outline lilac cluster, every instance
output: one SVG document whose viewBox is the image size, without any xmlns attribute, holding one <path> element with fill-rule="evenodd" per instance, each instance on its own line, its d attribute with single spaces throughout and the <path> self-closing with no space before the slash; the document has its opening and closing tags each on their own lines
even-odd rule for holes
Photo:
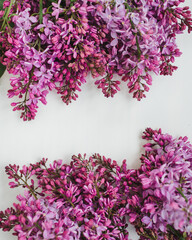
<svg viewBox="0 0 192 240">
<path fill-rule="evenodd" d="M 128 222 L 134 226 L 141 240 L 188 240 L 192 239 L 192 145 L 187 141 L 187 137 L 176 139 L 167 134 L 162 134 L 160 130 L 153 130 L 149 128 L 144 133 L 143 138 L 149 142 L 144 145 L 145 152 L 141 157 L 141 165 L 139 169 L 127 169 L 126 160 L 120 167 L 116 162 L 96 154 L 87 159 L 85 155 L 73 156 L 70 164 L 62 164 L 61 160 L 55 162 L 47 168 L 46 159 L 45 159 L 28 167 L 24 166 L 21 168 L 15 165 L 10 165 L 6 167 L 6 172 L 10 178 L 15 180 L 9 183 L 11 188 L 22 186 L 26 189 L 24 196 L 16 196 L 20 203 L 14 203 L 12 208 L 0 212 L 0 228 L 6 231 L 13 230 L 13 234 L 17 236 L 19 240 L 32 239 L 95 239 L 102 240 L 106 239 L 115 240 L 128 240 L 128 232 L 127 230 Z"/>
<path fill-rule="evenodd" d="M 0 39 L 2 56 L 1 61 L 7 68 L 8 72 L 16 76 L 11 78 L 11 88 L 8 94 L 9 98 L 18 96 L 20 100 L 12 103 L 14 110 L 21 110 L 21 117 L 25 120 L 35 119 L 39 101 L 46 105 L 46 97 L 49 91 L 55 89 L 65 103 L 69 104 L 72 100 L 76 100 L 78 96 L 77 92 L 81 90 L 81 85 L 86 82 L 86 77 L 89 72 L 97 79 L 95 83 L 102 91 L 106 97 L 114 96 L 119 90 L 121 81 L 113 79 L 114 74 L 121 76 L 121 80 L 127 83 L 130 93 L 139 100 L 143 98 L 152 83 L 151 73 L 167 75 L 171 75 L 176 68 L 172 63 L 181 53 L 176 44 L 176 35 L 182 33 L 187 28 L 190 33 L 192 29 L 192 20 L 189 8 L 178 6 L 185 0 L 154 0 L 92 0 L 88 1 L 84 0 L 42 0 L 38 1 L 4 0 L 4 11 L 0 11 Z"/>
<path fill-rule="evenodd" d="M 8 93 L 9 97 L 17 96 L 23 100 L 12 103 L 14 110 L 22 110 L 21 117 L 25 120 L 29 120 L 34 119 L 37 111 L 39 101 L 46 105 L 46 96 L 49 91 L 56 89 L 58 94 L 60 94 L 63 101 L 67 104 L 78 97 L 76 92 L 81 90 L 80 88 L 81 84 L 86 82 L 85 78 L 88 72 L 92 72 L 93 77 L 97 77 L 104 74 L 108 56 L 102 48 L 102 44 L 104 44 L 107 30 L 104 30 L 105 26 L 95 15 L 97 6 L 93 5 L 95 1 L 83 2 L 76 2 L 74 6 L 67 6 L 61 7 L 61 0 L 57 3 L 53 3 L 44 8 L 42 21 L 39 20 L 39 3 L 36 1 L 24 1 L 17 0 L 10 11 L 13 16 L 10 21 L 14 24 L 13 28 L 5 28 L 5 31 L 1 33 L 1 41 L 5 52 L 3 62 L 7 67 L 9 73 L 19 76 L 10 78 L 12 88 Z M 94 23 L 90 26 L 88 16 L 94 19 Z M 15 8 L 19 9 L 14 15 Z M 7 0 L 4 5 L 10 4 Z"/>
<path fill-rule="evenodd" d="M 61 160 L 55 162 L 47 168 L 45 159 L 36 164 L 32 164 L 28 167 L 24 166 L 20 169 L 20 167 L 15 165 L 10 165 L 5 169 L 10 179 L 14 179 L 14 182 L 10 182 L 10 188 L 21 186 L 27 189 L 24 196 L 17 196 L 18 204 L 15 203 L 13 207 L 6 210 L 0 213 L 0 227 L 5 231 L 9 231 L 13 228 L 13 234 L 17 236 L 19 240 L 32 239 L 61 239 L 69 240 L 76 239 L 102 240 L 100 239 L 121 240 L 128 240 L 128 236 L 126 216 L 126 197 L 123 191 L 120 183 L 123 176 L 120 174 L 121 169 L 116 163 L 97 154 L 87 159 L 82 155 L 73 156 L 70 165 L 62 164 Z"/>
<path fill-rule="evenodd" d="M 141 158 L 142 165 L 139 169 L 131 172 L 127 175 L 131 178 L 130 186 L 131 190 L 129 193 L 129 204 L 130 222 L 135 225 L 136 229 L 142 240 L 146 239 L 171 240 L 169 239 L 180 240 L 180 239 L 187 240 L 192 239 L 192 145 L 187 141 L 187 137 L 176 139 L 167 134 L 162 134 L 160 129 L 158 132 L 151 129 L 146 129 L 143 138 L 150 142 L 144 145 L 145 151 Z"/>
<path fill-rule="evenodd" d="M 111 8 L 110 1 L 104 11 L 99 14 L 105 21 L 109 30 L 113 40 L 107 46 L 109 49 L 112 56 L 110 60 L 109 65 L 113 67 L 115 72 L 120 75 L 123 75 L 122 80 L 124 81 L 128 81 L 129 92 L 134 93 L 133 96 L 139 100 L 145 96 L 144 92 L 149 90 L 149 87 L 152 83 L 152 78 L 149 72 L 154 72 L 156 75 L 160 73 L 164 75 L 171 74 L 176 68 L 169 63 L 174 62 L 174 57 L 180 56 L 181 53 L 177 47 L 175 40 L 175 33 L 181 33 L 185 28 L 185 24 L 179 24 L 176 17 L 172 14 L 175 10 L 171 9 L 177 5 L 175 1 L 130 1 L 118 0 L 113 8 Z M 189 11 L 187 16 L 190 17 Z M 174 24 L 170 26 L 170 22 Z"/>
</svg>

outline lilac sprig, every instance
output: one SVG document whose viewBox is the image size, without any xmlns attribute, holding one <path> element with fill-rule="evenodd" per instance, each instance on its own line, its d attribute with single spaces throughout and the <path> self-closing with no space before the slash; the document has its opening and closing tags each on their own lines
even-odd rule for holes
<svg viewBox="0 0 192 240">
<path fill-rule="evenodd" d="M 129 182 L 131 191 L 129 193 L 129 206 L 130 222 L 136 227 L 137 233 L 142 237 L 139 239 L 164 239 L 168 240 L 173 239 L 183 239 L 188 240 L 192 238 L 192 145 L 187 141 L 187 137 L 176 139 L 167 134 L 162 134 L 161 130 L 155 131 L 147 128 L 143 136 L 143 138 L 150 142 L 144 145 L 145 151 L 141 158 L 142 165 L 138 170 L 132 171 L 127 175 L 133 179 Z"/>
<path fill-rule="evenodd" d="M 120 239 L 124 240 L 128 239 L 128 232 L 127 230 L 128 222 L 134 225 L 137 232 L 141 240 L 191 240 L 192 234 L 192 145 L 188 142 L 187 137 L 175 139 L 171 135 L 162 133 L 161 130 L 153 130 L 149 128 L 143 133 L 143 138 L 149 142 L 144 145 L 145 152 L 141 157 L 141 165 L 139 169 L 127 169 L 126 161 L 120 166 L 114 161 L 96 154 L 89 158 L 84 155 L 73 156 L 70 164 L 63 164 L 60 159 L 47 167 L 47 158 L 41 161 L 28 167 L 24 165 L 21 169 L 18 165 L 10 165 L 6 167 L 6 173 L 12 181 L 8 184 L 13 188 L 21 186 L 26 189 L 25 194 L 17 196 L 19 203 L 8 209 L 0 212 L 0 227 L 5 231 L 13 230 L 13 234 L 22 240 L 30 238 L 35 239 Z"/>
<path fill-rule="evenodd" d="M 97 5 L 90 1 L 86 3 L 76 2 L 72 5 L 63 7 L 60 6 L 61 2 L 51 4 L 43 9 L 43 17 L 42 22 L 39 18 L 39 3 L 34 1 L 25 1 L 25 3 L 17 0 L 9 13 L 13 15 L 10 21 L 15 25 L 12 29 L 7 26 L 5 30 L 1 32 L 1 40 L 4 53 L 3 64 L 5 64 L 9 73 L 19 76 L 10 78 L 12 88 L 8 92 L 9 97 L 17 96 L 22 100 L 17 102 L 13 102 L 14 110 L 18 110 L 22 112 L 20 117 L 24 120 L 30 120 L 35 118 L 39 101 L 46 105 L 46 97 L 49 91 L 56 89 L 57 93 L 61 95 L 62 100 L 67 104 L 78 97 L 77 93 L 80 89 L 81 85 L 86 82 L 85 76 L 91 71 L 93 78 L 105 74 L 108 55 L 104 50 L 103 44 L 106 42 L 106 34 L 108 31 L 103 23 L 98 18 L 95 13 L 97 9 Z M 19 11 L 13 14 L 16 6 Z"/>
<path fill-rule="evenodd" d="M 111 2 L 107 0 L 106 7 L 98 15 L 105 21 L 110 32 L 112 39 L 107 46 L 108 50 L 112 56 L 108 65 L 114 67 L 114 72 L 121 76 L 123 81 L 126 81 L 130 93 L 133 93 L 133 96 L 139 100 L 145 97 L 145 92 L 149 91 L 149 87 L 152 83 L 152 78 L 151 73 L 166 75 L 172 75 L 172 72 L 178 67 L 172 66 L 175 57 L 179 57 L 181 53 L 177 47 L 175 40 L 176 34 L 182 33 L 187 26 L 190 33 L 192 23 L 191 14 L 188 7 L 181 8 L 177 6 L 184 1 L 129 1 L 119 0 L 114 3 L 113 7 L 111 7 Z M 108 87 L 108 78 L 106 78 L 106 84 Z M 102 81 L 102 85 L 104 85 L 104 81 Z"/>
<path fill-rule="evenodd" d="M 13 234 L 21 240 L 28 239 L 95 239 L 128 240 L 128 236 L 125 205 L 126 201 L 126 197 L 122 190 L 121 183 L 123 176 L 120 174 L 121 170 L 116 163 L 97 154 L 88 159 L 81 155 L 73 156 L 70 165 L 62 164 L 61 160 L 55 162 L 48 167 L 45 159 L 38 163 L 27 166 L 20 167 L 15 165 L 10 165 L 5 169 L 10 179 L 14 179 L 14 182 L 10 182 L 10 187 L 13 188 L 20 186 L 26 188 L 25 194 L 17 196 L 18 204 L 14 204 L 12 208 L 9 208 L 3 212 L 0 212 L 0 227 L 5 231 L 9 231 L 13 228 Z M 33 178 L 37 179 L 35 184 Z M 31 181 L 30 185 L 27 181 Z"/>
<path fill-rule="evenodd" d="M 4 10 L 0 12 L 0 43 L 1 61 L 6 67 L 10 74 L 17 75 L 10 79 L 12 88 L 8 91 L 9 98 L 16 97 L 20 99 L 12 102 L 13 110 L 21 111 L 21 119 L 28 120 L 34 119 L 38 110 L 39 102 L 46 104 L 46 97 L 50 91 L 55 90 L 61 97 L 64 103 L 68 104 L 77 99 L 82 86 L 86 81 L 86 77 L 89 73 L 96 79 L 95 84 L 103 93 L 107 97 L 113 97 L 120 89 L 120 85 L 122 81 L 126 82 L 130 93 L 139 100 L 145 97 L 145 92 L 149 91 L 149 87 L 152 83 L 152 74 L 171 75 L 177 67 L 173 65 L 175 57 L 179 57 L 181 53 L 176 44 L 176 35 L 183 33 L 186 28 L 190 34 L 192 27 L 192 19 L 189 7 L 179 7 L 184 0 L 151 1 L 145 0 L 134 1 L 126 0 L 118 0 L 64 1 L 59 0 L 51 1 L 38 1 L 5 0 L 4 5 Z M 119 76 L 117 80 L 113 80 L 114 74 Z"/>
</svg>

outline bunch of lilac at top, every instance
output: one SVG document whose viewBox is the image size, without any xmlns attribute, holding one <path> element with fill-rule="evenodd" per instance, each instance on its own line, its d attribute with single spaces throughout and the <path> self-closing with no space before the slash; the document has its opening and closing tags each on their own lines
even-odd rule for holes
<svg viewBox="0 0 192 240">
<path fill-rule="evenodd" d="M 150 142 L 144 145 L 145 151 L 141 158 L 142 166 L 137 170 L 131 170 L 127 176 L 129 188 L 128 196 L 130 221 L 136 228 L 137 232 L 142 240 L 146 240 L 150 239 L 155 240 L 188 240 L 192 239 L 192 145 L 187 141 L 187 137 L 176 139 L 167 134 L 162 134 L 161 130 L 155 131 L 151 129 L 146 129 L 143 138 Z"/>
<path fill-rule="evenodd" d="M 14 109 L 22 112 L 21 117 L 25 120 L 34 119 L 37 111 L 39 100 L 45 105 L 48 92 L 54 89 L 60 94 L 63 101 L 67 104 L 78 97 L 77 92 L 81 90 L 81 85 L 86 82 L 86 76 L 90 71 L 94 78 L 99 78 L 94 82 L 102 91 L 106 97 L 112 96 L 119 91 L 120 79 L 127 82 L 129 93 L 133 92 L 133 96 L 139 100 L 143 98 L 152 83 L 151 73 L 167 75 L 171 74 L 177 68 L 172 65 L 175 58 L 181 54 L 175 42 L 176 35 L 182 33 L 187 28 L 190 33 L 192 26 L 191 12 L 188 7 L 178 7 L 185 0 L 150 0 L 92 0 L 88 1 L 84 0 L 62 0 L 57 1 L 47 0 L 34 1 L 12 0 L 5 0 L 4 5 L 5 11 L 0 11 L 0 16 L 3 16 L 1 23 L 0 39 L 2 56 L 1 61 L 7 68 L 8 72 L 17 76 L 11 78 L 11 88 L 8 94 L 9 98 L 17 96 L 21 99 L 12 103 Z M 113 80 L 114 74 L 120 75 L 119 80 Z"/>
<path fill-rule="evenodd" d="M 9 90 L 8 95 L 10 97 L 18 96 L 21 100 L 17 102 L 11 103 L 15 110 L 21 110 L 21 117 L 25 120 L 29 120 L 34 119 L 37 111 L 39 101 L 46 105 L 46 99 L 47 93 L 53 89 L 56 89 L 57 93 L 61 95 L 62 100 L 67 104 L 78 97 L 76 92 L 80 90 L 81 84 L 86 82 L 85 78 L 90 70 L 94 78 L 104 74 L 106 70 L 108 55 L 104 50 L 107 30 L 106 26 L 96 14 L 97 9 L 99 5 L 95 3 L 97 1 L 74 1 L 74 4 L 67 1 L 35 1 L 28 1 L 16 0 L 15 2 L 5 1 L 3 6 L 12 6 L 8 9 L 10 14 L 8 26 L 3 22 L 1 30 L 1 40 L 4 53 L 3 63 L 7 66 L 8 72 L 17 76 L 10 78 L 12 89 Z M 13 27 L 10 26 L 13 22 Z"/>
<path fill-rule="evenodd" d="M 0 212 L 0 228 L 7 232 L 13 229 L 13 235 L 17 236 L 19 240 L 31 239 L 38 240 L 42 239 L 67 240 L 79 239 L 82 240 L 102 240 L 106 239 L 115 240 L 128 240 L 125 203 L 127 198 L 122 190 L 121 179 L 125 175 L 121 174 L 121 169 L 117 163 L 103 157 L 96 155 L 87 159 L 80 155 L 74 156 L 70 164 L 62 164 L 62 161 L 56 161 L 47 168 L 45 159 L 36 164 L 32 164 L 28 167 L 24 166 L 21 168 L 15 165 L 10 165 L 6 167 L 6 171 L 10 179 L 14 179 L 14 182 L 10 182 L 10 188 L 21 186 L 27 189 L 24 195 L 17 196 L 18 204 L 14 203 L 12 208 Z M 34 176 L 38 181 L 37 185 L 34 182 Z"/>
<path fill-rule="evenodd" d="M 182 55 L 175 42 L 176 34 L 182 33 L 187 28 L 190 33 L 192 29 L 192 22 L 191 13 L 188 7 L 181 8 L 177 6 L 186 0 L 173 1 L 175 0 L 119 0 L 114 3 L 113 8 L 110 1 L 99 15 L 102 17 L 107 25 L 107 28 L 112 39 L 107 46 L 111 56 L 109 63 L 112 73 L 116 73 L 122 77 L 122 80 L 126 82 L 130 93 L 133 93 L 133 97 L 139 100 L 145 97 L 145 91 L 149 91 L 149 87 L 152 83 L 152 78 L 151 73 L 166 75 L 172 75 L 172 72 L 178 68 L 172 65 L 176 57 Z M 104 78 L 101 80 L 96 82 L 102 89 L 106 96 L 110 95 L 114 96 L 112 92 L 106 93 L 109 83 L 105 80 L 110 78 L 114 75 L 108 74 L 109 78 Z"/>
</svg>

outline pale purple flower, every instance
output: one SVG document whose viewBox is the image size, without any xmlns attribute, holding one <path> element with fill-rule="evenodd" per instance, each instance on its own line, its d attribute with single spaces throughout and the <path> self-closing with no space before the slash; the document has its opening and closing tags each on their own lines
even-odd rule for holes
<svg viewBox="0 0 192 240">
<path fill-rule="evenodd" d="M 133 201 L 129 201 L 130 215 L 135 217 L 130 221 L 135 224 L 136 228 L 140 221 L 140 218 L 143 225 L 143 233 L 149 229 L 153 232 L 153 236 L 156 236 L 157 239 L 169 239 L 180 236 L 186 235 L 187 239 L 191 239 L 192 235 L 191 234 L 192 210 L 191 204 L 192 194 L 192 167 L 191 163 L 192 151 L 192 145 L 187 140 L 187 138 L 183 138 L 175 139 L 171 136 L 167 134 L 162 134 L 160 130 L 156 131 L 151 129 L 146 129 L 143 138 L 150 142 L 143 146 L 145 147 L 145 153 L 141 156 L 142 163 L 141 167 L 135 172 L 131 173 L 133 184 L 135 190 L 127 195 L 131 198 L 137 196 L 139 206 L 141 206 L 140 211 Z M 174 229 L 170 232 L 170 227 Z"/>
<path fill-rule="evenodd" d="M 152 74 L 170 75 L 178 68 L 173 65 L 175 57 L 179 57 L 181 53 L 176 44 L 176 35 L 182 33 L 187 28 L 190 33 L 192 29 L 191 13 L 188 7 L 180 7 L 179 5 L 183 0 L 170 0 L 166 1 L 158 0 L 153 1 L 147 0 L 131 1 L 120 0 L 112 1 L 107 0 L 75 1 L 71 2 L 59 0 L 45 4 L 43 1 L 43 20 L 39 22 L 39 2 L 26 0 L 13 2 L 9 17 L 4 30 L 0 32 L 0 40 L 3 54 L 2 61 L 10 74 L 18 75 L 17 81 L 11 81 L 11 88 L 8 93 L 9 97 L 19 96 L 19 101 L 12 103 L 13 109 L 21 111 L 21 119 L 28 120 L 34 119 L 37 112 L 39 101 L 46 104 L 46 99 L 43 92 L 55 90 L 60 95 L 63 102 L 68 104 L 77 99 L 82 84 L 86 83 L 86 77 L 90 71 L 93 77 L 98 79 L 94 82 L 106 97 L 113 97 L 120 89 L 121 81 L 127 82 L 129 93 L 133 93 L 133 97 L 139 100 L 145 97 L 145 92 L 149 92 L 149 87 L 152 83 Z M 10 5 L 9 1 L 4 1 L 4 8 Z M 119 76 L 120 80 L 112 79 L 115 74 Z M 34 88 L 38 89 L 35 94 L 29 91 Z"/>
<path fill-rule="evenodd" d="M 13 188 L 19 186 L 21 179 L 34 176 L 31 180 L 30 189 L 24 183 L 24 187 L 29 190 L 23 195 L 17 197 L 19 204 L 14 204 L 14 208 L 11 209 L 11 214 L 6 215 L 10 210 L 8 209 L 4 212 L 0 212 L 0 228 L 9 230 L 14 226 L 14 234 L 20 238 L 33 238 L 38 240 L 45 239 L 62 239 L 70 240 L 75 239 L 79 240 L 83 238 L 97 240 L 103 239 L 124 240 L 128 240 L 127 224 L 125 218 L 127 213 L 126 206 L 126 197 L 122 191 L 121 181 L 126 176 L 119 169 L 117 163 L 96 154 L 88 159 L 80 154 L 77 156 L 73 156 L 72 160 L 70 164 L 63 164 L 61 160 L 56 161 L 52 164 L 46 167 L 46 161 L 44 158 L 41 162 L 28 166 L 23 166 L 21 170 L 19 166 L 13 165 L 6 166 L 6 171 L 10 179 L 14 179 L 17 185 L 10 184 Z M 94 189 L 95 195 L 89 190 L 86 189 L 87 185 L 89 189 Z M 114 174 L 116 170 L 119 174 Z M 34 177 L 37 178 L 35 183 Z M 9 226 L 6 224 L 9 222 Z"/>
<path fill-rule="evenodd" d="M 54 10 L 52 14 L 53 17 L 54 15 L 56 19 L 58 19 L 59 15 L 59 14 L 63 12 L 63 8 L 60 7 L 61 1 L 62 0 L 59 0 L 58 3 L 53 3 L 55 2 L 52 3 L 53 7 L 53 11 Z"/>
</svg>

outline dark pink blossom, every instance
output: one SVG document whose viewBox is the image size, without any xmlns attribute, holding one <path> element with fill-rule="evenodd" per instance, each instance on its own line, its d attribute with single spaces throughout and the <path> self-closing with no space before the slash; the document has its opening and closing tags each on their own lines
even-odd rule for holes
<svg viewBox="0 0 192 240">
<path fill-rule="evenodd" d="M 126 197 L 122 189 L 121 182 L 124 176 L 120 174 L 121 170 L 116 162 L 96 154 L 88 159 L 84 155 L 73 156 L 70 165 L 62 164 L 61 160 L 55 161 L 50 166 L 46 166 L 47 160 L 43 159 L 41 162 L 27 166 L 20 167 L 15 165 L 10 165 L 6 167 L 6 172 L 11 180 L 12 178 L 16 183 L 10 182 L 10 188 L 21 186 L 26 189 L 24 195 L 17 196 L 19 203 L 14 205 L 3 212 L 0 212 L 0 227 L 5 231 L 13 230 L 14 234 L 20 239 L 70 239 L 90 239 L 98 240 L 102 239 L 121 240 L 128 240 L 128 235 L 126 219 Z M 36 181 L 33 180 L 36 176 Z"/>
<path fill-rule="evenodd" d="M 168 239 L 184 239 L 188 240 L 192 238 L 191 232 L 192 228 L 192 207 L 191 203 L 192 187 L 192 145 L 188 142 L 186 137 L 177 139 L 175 139 L 170 135 L 161 133 L 161 130 L 156 131 L 149 128 L 144 133 L 143 138 L 149 142 L 144 145 L 145 152 L 141 157 L 141 166 L 138 170 L 129 172 L 127 176 L 129 189 L 128 195 L 129 209 L 130 216 L 135 216 L 130 218 L 130 222 L 135 226 L 138 233 L 141 237 L 141 239 Z M 134 199 L 138 200 L 136 205 Z"/>
<path fill-rule="evenodd" d="M 21 119 L 30 120 L 35 118 L 39 102 L 46 104 L 46 95 L 54 89 L 60 95 L 63 102 L 68 104 L 77 99 L 82 85 L 86 83 L 86 78 L 89 72 L 95 80 L 95 84 L 103 93 L 107 97 L 113 97 L 120 89 L 121 81 L 127 82 L 127 86 L 129 90 L 137 100 L 141 100 L 149 90 L 153 74 L 171 75 L 178 68 L 173 65 L 175 58 L 181 55 L 176 43 L 176 36 L 183 33 L 186 28 L 190 33 L 192 29 L 191 12 L 187 6 L 181 7 L 180 5 L 185 0 L 169 0 L 165 1 L 159 0 L 152 1 L 146 0 L 116 0 L 66 1 L 56 0 L 48 2 L 41 0 L 43 5 L 41 20 L 40 15 L 39 2 L 34 0 L 18 1 L 4 1 L 4 9 L 9 6 L 9 12 L 4 15 L 0 32 L 1 51 L 2 55 L 0 60 L 6 67 L 9 73 L 17 76 L 17 80 L 11 78 L 11 88 L 8 92 L 9 97 L 19 97 L 12 110 L 21 110 Z M 113 78 L 115 74 L 117 79 Z"/>
</svg>

